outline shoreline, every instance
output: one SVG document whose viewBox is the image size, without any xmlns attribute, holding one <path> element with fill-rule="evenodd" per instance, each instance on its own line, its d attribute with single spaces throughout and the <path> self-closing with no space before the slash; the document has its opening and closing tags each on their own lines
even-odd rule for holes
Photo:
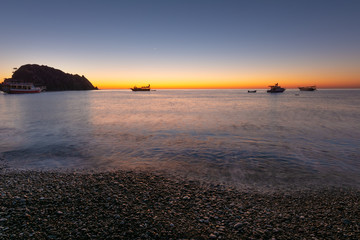
<svg viewBox="0 0 360 240">
<path fill-rule="evenodd" d="M 288 191 L 289 190 L 259 191 L 248 189 L 239 189 L 223 185 L 207 185 L 197 181 L 183 180 L 145 171 L 139 171 L 75 172 L 15 170 L 2 169 L 0 173 L 1 184 L 0 191 L 0 238 L 33 239 L 173 239 L 340 239 L 360 239 L 360 190 L 356 188 L 345 188 L 329 187 Z"/>
</svg>

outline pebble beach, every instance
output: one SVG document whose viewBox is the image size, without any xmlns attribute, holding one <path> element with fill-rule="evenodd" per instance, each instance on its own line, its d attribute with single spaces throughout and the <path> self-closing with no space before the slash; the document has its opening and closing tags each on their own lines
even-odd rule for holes
<svg viewBox="0 0 360 240">
<path fill-rule="evenodd" d="M 263 191 L 238 189 L 230 186 L 205 184 L 198 181 L 182 180 L 149 172 L 125 171 L 90 172 L 67 172 L 16 170 L 2 169 L 0 176 L 0 239 L 360 239 L 360 191 L 356 188 L 323 187 L 318 189 Z"/>
</svg>

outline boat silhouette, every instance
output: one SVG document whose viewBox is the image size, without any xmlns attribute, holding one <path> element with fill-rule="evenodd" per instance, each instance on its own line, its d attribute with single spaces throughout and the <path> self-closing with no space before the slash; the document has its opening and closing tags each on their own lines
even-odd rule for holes
<svg viewBox="0 0 360 240">
<path fill-rule="evenodd" d="M 138 87 L 134 86 L 133 88 L 129 88 L 133 91 L 150 91 L 150 84 L 147 86 Z"/>
</svg>

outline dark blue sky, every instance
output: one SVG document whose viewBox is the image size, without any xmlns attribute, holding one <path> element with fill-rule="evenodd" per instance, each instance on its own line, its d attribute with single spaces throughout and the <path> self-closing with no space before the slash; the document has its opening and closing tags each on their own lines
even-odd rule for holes
<svg viewBox="0 0 360 240">
<path fill-rule="evenodd" d="M 0 53 L 0 78 L 10 77 L 12 68 L 28 63 L 35 63 L 49 65 L 69 72 L 82 74 L 105 86 L 113 84 L 120 87 L 131 82 L 150 81 L 162 84 L 167 80 L 169 85 L 194 81 L 214 83 L 224 80 L 228 83 L 269 81 L 275 78 L 288 79 L 295 84 L 301 74 L 313 81 L 322 81 L 328 74 L 345 78 L 352 83 L 359 79 L 360 53 L 360 1 L 355 0 L 337 1 L 304 0 L 300 1 L 226 1 L 135 1 L 91 1 L 38 1 L 2 0 L 0 8 Z"/>
</svg>

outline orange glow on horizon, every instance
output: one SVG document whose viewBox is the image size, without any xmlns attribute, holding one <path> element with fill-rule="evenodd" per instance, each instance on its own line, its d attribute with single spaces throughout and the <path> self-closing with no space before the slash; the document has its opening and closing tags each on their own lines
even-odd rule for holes
<svg viewBox="0 0 360 240">
<path fill-rule="evenodd" d="M 360 88 L 360 78 L 356 79 L 343 79 L 334 77 L 320 78 L 306 78 L 306 81 L 296 78 L 281 77 L 283 78 L 278 78 L 258 79 L 254 78 L 244 79 L 229 79 L 225 80 L 217 79 L 188 80 L 190 79 L 180 80 L 181 79 L 173 80 L 161 80 L 149 79 L 141 80 L 137 79 L 127 80 L 114 80 L 110 79 L 104 80 L 89 80 L 100 89 L 128 89 L 134 86 L 144 86 L 150 84 L 152 89 L 261 89 L 268 88 L 268 86 L 278 82 L 282 87 L 289 88 L 297 88 L 301 86 L 306 86 L 315 85 L 319 88 Z"/>
<path fill-rule="evenodd" d="M 111 68 L 105 69 L 88 69 L 84 68 L 79 72 L 84 75 L 92 84 L 100 89 L 128 89 L 134 86 L 144 86 L 150 84 L 152 89 L 266 89 L 270 85 L 277 83 L 283 87 L 288 89 L 306 86 L 316 85 L 319 89 L 324 88 L 360 88 L 360 74 L 358 70 L 352 68 L 346 69 L 325 69 L 307 70 L 292 69 L 281 71 L 278 69 L 266 69 L 255 71 L 255 69 L 229 70 L 222 69 L 220 70 L 202 69 L 197 72 L 196 70 L 184 69 L 183 73 L 175 69 L 169 69 L 166 71 L 160 71 L 161 69 L 150 70 L 142 69 L 142 71 L 134 69 L 129 69 L 126 71 L 115 71 Z M 7 69 L 2 72 L 1 83 L 5 77 L 8 78 L 13 74 Z M 70 69 L 64 72 L 77 72 L 77 71 Z M 60 66 L 59 68 L 67 68 Z"/>
<path fill-rule="evenodd" d="M 269 67 L 256 69 L 251 67 L 240 69 L 207 69 L 209 68 L 196 69 L 184 68 L 182 72 L 175 68 L 165 68 L 165 71 L 160 68 L 153 69 L 139 68 L 142 70 L 130 69 L 122 71 L 115 71 L 112 69 L 102 69 L 103 76 L 98 72 L 90 72 L 87 77 L 94 85 L 101 89 L 128 89 L 134 86 L 144 86 L 150 84 L 152 89 L 263 89 L 276 83 L 286 88 L 297 88 L 301 86 L 308 86 L 315 85 L 319 88 L 360 88 L 360 72 L 354 68 L 325 68 L 305 69 L 293 68 L 289 67 L 284 69 L 274 68 Z"/>
</svg>

